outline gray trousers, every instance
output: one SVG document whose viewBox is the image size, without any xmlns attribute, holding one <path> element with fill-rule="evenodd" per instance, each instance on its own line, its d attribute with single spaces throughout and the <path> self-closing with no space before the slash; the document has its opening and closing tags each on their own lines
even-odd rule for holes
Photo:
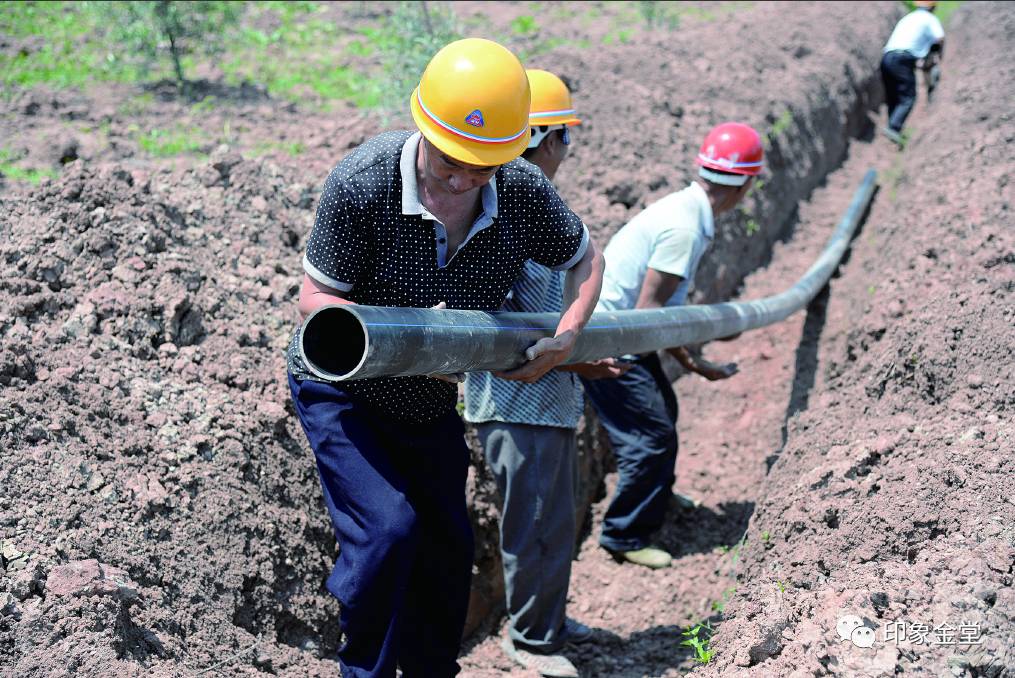
<svg viewBox="0 0 1015 678">
<path fill-rule="evenodd" d="M 575 490 L 577 483 L 577 447 L 574 429 L 498 422 L 487 422 L 475 426 L 503 501 L 500 526 L 500 533 L 510 638 L 519 648 L 542 653 L 553 653 L 565 643 L 563 628 L 567 595 L 576 535 Z"/>
</svg>

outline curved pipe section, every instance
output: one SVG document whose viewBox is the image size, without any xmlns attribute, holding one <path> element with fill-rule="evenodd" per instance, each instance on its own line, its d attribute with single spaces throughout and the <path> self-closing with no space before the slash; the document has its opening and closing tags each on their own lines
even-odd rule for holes
<svg viewBox="0 0 1015 678">
<path fill-rule="evenodd" d="M 524 363 L 524 351 L 540 338 L 553 335 L 560 316 L 556 313 L 488 313 L 479 311 L 376 307 L 349 304 L 322 307 L 307 317 L 302 326 L 299 349 L 309 370 L 318 377 L 330 381 L 507 369 Z M 777 295 L 752 301 L 594 314 L 579 338 L 568 363 L 655 351 L 669 347 L 700 343 L 773 324 L 804 308 L 826 284 L 842 258 L 872 198 L 876 185 L 876 171 L 868 170 L 851 203 L 819 258 L 791 288 Z"/>
</svg>

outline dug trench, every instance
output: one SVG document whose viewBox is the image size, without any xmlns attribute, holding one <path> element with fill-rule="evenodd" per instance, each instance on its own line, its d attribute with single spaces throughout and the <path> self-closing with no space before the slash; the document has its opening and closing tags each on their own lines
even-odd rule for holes
<svg viewBox="0 0 1015 678">
<path fill-rule="evenodd" d="M 653 572 L 616 564 L 597 546 L 594 531 L 582 542 L 572 578 L 569 613 L 597 629 L 597 642 L 565 650 L 584 676 L 677 676 L 697 665 L 691 675 L 764 677 L 938 675 L 1015 676 L 1012 585 L 1015 531 L 1012 436 L 1015 261 L 1011 177 L 1015 128 L 1006 100 L 1015 72 L 1004 56 L 1015 20 L 1015 10 L 1002 3 L 971 3 L 957 12 L 949 28 L 948 76 L 930 106 L 922 99 L 909 123 L 910 143 L 904 154 L 880 137 L 852 139 L 846 160 L 802 203 L 791 236 L 775 245 L 769 265 L 747 276 L 738 296 L 752 299 L 778 293 L 816 258 L 869 166 L 881 171 L 881 189 L 837 276 L 804 313 L 731 342 L 708 345 L 709 358 L 738 361 L 742 373 L 719 384 L 685 377 L 676 383 L 681 405 L 678 488 L 705 500 L 698 511 L 674 510 L 659 540 L 678 557 L 669 571 Z M 492 638 L 478 642 L 467 657 L 468 675 L 491 676 L 516 671 Z M 872 648 L 841 636 L 839 620 L 852 615 L 871 631 Z M 592 524 L 600 521 L 607 501 L 593 505 Z"/>
<path fill-rule="evenodd" d="M 320 180 L 303 169 L 244 159 L 224 150 L 198 168 L 172 171 L 79 161 L 31 194 L 3 197 L 0 290 L 0 441 L 4 450 L 0 498 L 5 576 L 0 581 L 0 664 L 15 675 L 178 675 L 213 668 L 223 674 L 335 675 L 337 603 L 322 589 L 335 553 L 311 458 L 284 389 L 282 350 L 292 326 L 300 260 Z M 894 3 L 868 4 L 860 11 L 848 4 L 798 7 L 790 17 L 769 4 L 751 7 L 693 35 L 649 35 L 645 42 L 594 51 L 556 51 L 538 62 L 568 76 L 587 116 L 580 144 L 560 175 L 561 192 L 586 219 L 600 244 L 641 207 L 686 183 L 700 133 L 722 118 L 741 118 L 768 132 L 769 163 L 764 186 L 753 194 L 746 210 L 723 222 L 710 267 L 701 270 L 698 303 L 728 298 L 750 272 L 772 261 L 740 291 L 748 298 L 784 288 L 814 259 L 857 178 L 855 163 L 831 175 L 870 127 L 869 113 L 881 99 L 876 69 L 881 44 L 900 11 Z M 763 489 L 767 458 L 781 449 L 787 402 L 802 413 L 787 425 L 788 444 L 772 473 L 789 462 L 797 423 L 807 415 L 808 369 L 795 374 L 785 356 L 800 344 L 801 316 L 770 332 L 706 350 L 722 357 L 743 350 L 744 379 L 705 387 L 686 378 L 676 382 L 683 406 L 679 483 L 706 499 L 697 515 L 675 513 L 662 538 L 678 557 L 678 566 L 661 576 L 615 565 L 595 547 L 594 528 L 581 545 L 572 585 L 571 613 L 598 628 L 601 642 L 574 657 L 588 675 L 673 675 L 690 662 L 679 632 L 730 596 L 731 621 L 716 638 L 717 662 L 743 662 L 735 632 L 737 606 L 756 601 L 745 584 L 728 596 L 744 563 L 759 582 L 760 535 L 740 542 L 756 503 L 771 516 Z M 462 661 L 472 676 L 512 670 L 484 633 L 496 632 L 501 599 L 494 492 L 477 452 L 468 490 L 479 544 L 470 628 L 479 633 Z M 591 422 L 583 432 L 581 513 L 592 527 L 610 485 L 608 453 Z M 720 66 L 702 58 L 699 46 L 748 29 L 756 36 Z M 652 121 L 651 144 L 624 143 L 633 121 Z M 820 190 L 798 215 L 796 211 L 826 179 L 840 195 L 824 208 Z M 800 546 L 773 526 L 759 528 L 790 553 Z M 340 142 L 338 148 L 363 137 L 362 122 L 357 120 Z M 1001 251 L 990 276 L 1002 275 L 1010 263 Z M 973 439 L 993 444 L 1001 434 L 994 428 Z M 821 325 L 809 316 L 805 328 L 814 342 Z M 816 354 L 799 351 L 798 363 L 816 363 Z"/>
</svg>

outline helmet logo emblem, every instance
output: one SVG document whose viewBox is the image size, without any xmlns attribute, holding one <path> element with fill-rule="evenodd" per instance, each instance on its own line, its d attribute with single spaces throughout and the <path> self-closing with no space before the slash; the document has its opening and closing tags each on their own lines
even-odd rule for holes
<svg viewBox="0 0 1015 678">
<path fill-rule="evenodd" d="M 484 127 L 484 120 L 481 111 L 477 109 L 473 111 L 466 117 L 465 122 L 470 125 L 476 127 Z"/>
</svg>

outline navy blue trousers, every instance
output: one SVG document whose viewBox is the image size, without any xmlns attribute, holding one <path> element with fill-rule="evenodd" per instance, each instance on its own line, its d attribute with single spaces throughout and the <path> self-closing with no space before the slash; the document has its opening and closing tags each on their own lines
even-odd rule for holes
<svg viewBox="0 0 1015 678">
<path fill-rule="evenodd" d="M 616 379 L 583 380 L 585 391 L 608 435 L 616 459 L 619 478 L 617 488 L 605 515 L 599 544 L 613 551 L 636 550 L 649 545 L 652 534 L 660 528 L 664 522 L 674 483 L 678 441 L 675 426 L 678 414 L 676 395 L 662 368 L 658 355 L 654 353 L 637 359 L 626 374 Z"/>
<path fill-rule="evenodd" d="M 896 132 L 901 132 L 905 122 L 915 103 L 917 94 L 917 83 L 915 71 L 916 58 L 904 50 L 896 50 L 884 54 L 881 61 L 880 70 L 884 87 L 889 119 L 889 127 Z"/>
<path fill-rule="evenodd" d="M 382 418 L 354 401 L 339 387 L 310 380 L 298 381 L 288 376 L 296 411 L 315 455 L 325 502 L 339 543 L 339 555 L 326 587 L 341 603 L 339 661 L 343 678 L 393 678 L 399 665 L 405 678 L 440 678 L 458 674 L 457 658 L 467 612 L 474 546 L 464 495 L 469 459 L 463 423 L 454 411 L 427 424 L 405 424 Z"/>
</svg>

